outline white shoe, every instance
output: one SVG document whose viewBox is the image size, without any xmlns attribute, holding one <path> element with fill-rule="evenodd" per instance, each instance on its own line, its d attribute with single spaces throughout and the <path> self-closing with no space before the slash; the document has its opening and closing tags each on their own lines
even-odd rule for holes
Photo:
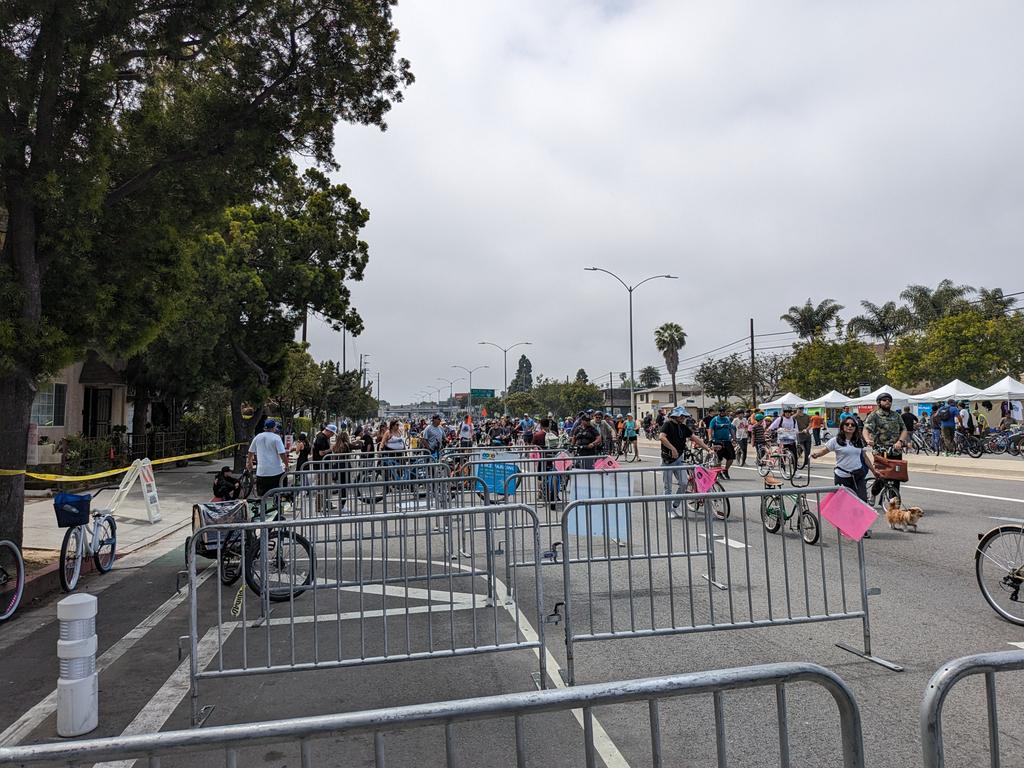
<svg viewBox="0 0 1024 768">
<path fill-rule="evenodd" d="M 672 506 L 671 515 L 672 518 L 681 519 L 684 517 L 684 513 L 680 509 L 680 504 L 677 500 L 677 502 L 672 502 Z"/>
</svg>

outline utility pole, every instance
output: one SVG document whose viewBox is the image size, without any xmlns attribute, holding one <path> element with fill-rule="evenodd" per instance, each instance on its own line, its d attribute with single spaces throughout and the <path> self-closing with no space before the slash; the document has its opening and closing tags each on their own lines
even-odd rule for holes
<svg viewBox="0 0 1024 768">
<path fill-rule="evenodd" d="M 342 370 L 343 372 L 347 371 L 346 353 L 347 345 L 347 331 L 343 328 L 343 337 L 342 360 Z"/>
<path fill-rule="evenodd" d="M 609 410 L 614 412 L 614 404 L 613 373 L 609 372 Z"/>
<path fill-rule="evenodd" d="M 307 334 L 308 312 L 308 307 L 303 310 L 302 331 L 302 342 L 305 343 L 307 342 Z"/>
<path fill-rule="evenodd" d="M 754 321 L 752 317 L 750 320 L 750 353 L 751 375 L 751 389 L 752 399 L 751 406 L 755 411 L 757 406 L 756 383 L 755 347 L 754 344 Z"/>
</svg>

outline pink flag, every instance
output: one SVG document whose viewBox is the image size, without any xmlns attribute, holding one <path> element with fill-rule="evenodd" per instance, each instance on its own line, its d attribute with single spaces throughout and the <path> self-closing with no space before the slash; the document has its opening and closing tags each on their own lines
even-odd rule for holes
<svg viewBox="0 0 1024 768">
<path fill-rule="evenodd" d="M 707 493 L 714 485 L 719 469 L 710 469 L 700 466 L 694 466 L 694 474 L 695 486 L 698 493 Z"/>
<path fill-rule="evenodd" d="M 846 537 L 859 541 L 878 518 L 878 514 L 867 504 L 862 501 L 853 493 L 842 486 L 835 491 L 824 496 L 819 503 L 820 515 L 831 523 Z"/>
<path fill-rule="evenodd" d="M 570 456 L 567 452 L 563 451 L 557 454 L 553 463 L 556 470 L 561 473 L 568 472 L 572 467 L 573 463 Z"/>
<path fill-rule="evenodd" d="M 612 458 L 603 457 L 594 462 L 594 470 L 610 470 L 619 469 L 620 465 Z"/>
</svg>

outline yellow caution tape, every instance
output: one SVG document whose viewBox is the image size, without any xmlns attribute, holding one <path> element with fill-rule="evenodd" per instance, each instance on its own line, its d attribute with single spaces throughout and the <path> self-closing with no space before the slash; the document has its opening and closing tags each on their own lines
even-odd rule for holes
<svg viewBox="0 0 1024 768">
<path fill-rule="evenodd" d="M 97 479 L 114 476 L 125 473 L 131 469 L 131 465 L 122 468 L 86 475 L 62 475 L 30 472 L 23 470 L 0 469 L 0 476 L 14 476 L 23 475 L 35 479 L 57 482 L 76 482 Z M 202 457 L 219 453 L 236 447 L 243 443 L 236 443 L 213 450 L 165 458 L 151 461 L 154 466 L 162 464 Z"/>
</svg>

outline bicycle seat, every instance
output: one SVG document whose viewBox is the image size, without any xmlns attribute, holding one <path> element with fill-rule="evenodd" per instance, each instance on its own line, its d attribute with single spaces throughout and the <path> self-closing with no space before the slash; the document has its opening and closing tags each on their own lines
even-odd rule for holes
<svg viewBox="0 0 1024 768">
<path fill-rule="evenodd" d="M 783 482 L 777 478 L 771 475 L 764 476 L 764 483 L 766 488 L 771 489 L 779 487 L 783 485 Z"/>
</svg>

